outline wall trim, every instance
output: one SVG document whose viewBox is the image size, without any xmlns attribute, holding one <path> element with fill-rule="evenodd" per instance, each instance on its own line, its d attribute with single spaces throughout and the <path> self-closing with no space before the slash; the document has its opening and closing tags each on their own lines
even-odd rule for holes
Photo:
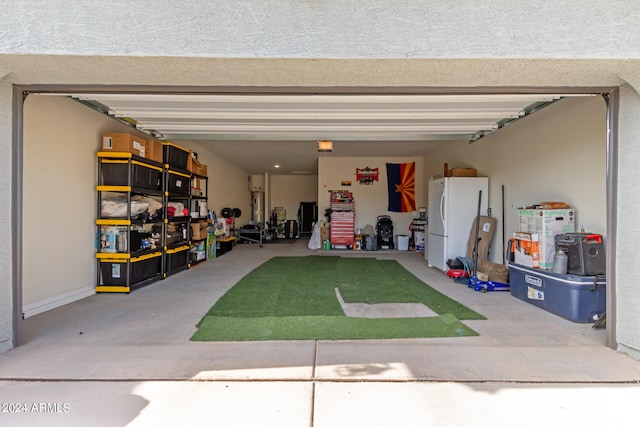
<svg viewBox="0 0 640 427">
<path fill-rule="evenodd" d="M 94 286 L 84 288 L 68 292 L 23 306 L 23 312 L 24 318 L 28 318 L 36 315 L 62 306 L 85 298 L 92 295 L 96 294 Z"/>
</svg>

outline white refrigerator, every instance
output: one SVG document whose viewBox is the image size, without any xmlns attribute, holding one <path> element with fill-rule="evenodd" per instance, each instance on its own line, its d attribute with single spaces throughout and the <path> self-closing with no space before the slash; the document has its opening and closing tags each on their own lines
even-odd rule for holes
<svg viewBox="0 0 640 427">
<path fill-rule="evenodd" d="M 487 215 L 488 201 L 488 177 L 449 177 L 430 180 L 428 188 L 428 220 L 429 224 L 425 257 L 429 265 L 444 271 L 448 270 L 447 260 L 454 259 L 459 256 L 465 257 L 472 227 L 478 211 L 478 203 L 480 199 L 480 215 Z"/>
</svg>

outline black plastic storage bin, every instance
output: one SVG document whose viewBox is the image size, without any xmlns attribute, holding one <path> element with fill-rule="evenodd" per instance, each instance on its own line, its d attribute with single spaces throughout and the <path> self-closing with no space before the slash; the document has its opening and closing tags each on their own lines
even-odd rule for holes
<svg viewBox="0 0 640 427">
<path fill-rule="evenodd" d="M 179 270 L 186 267 L 189 259 L 190 248 L 187 244 L 173 249 L 169 249 L 166 251 L 165 268 L 165 272 L 168 274 Z"/>
<path fill-rule="evenodd" d="M 130 186 L 134 188 L 144 189 L 158 191 L 162 190 L 162 168 L 133 160 L 129 164 L 129 160 L 111 159 L 103 159 L 102 161 L 100 181 L 101 185 L 110 186 Z"/>
<path fill-rule="evenodd" d="M 188 164 L 188 159 L 190 155 L 190 150 L 179 146 L 169 142 L 163 142 L 163 161 L 164 163 L 179 169 L 187 170 Z"/>
<path fill-rule="evenodd" d="M 162 252 L 156 252 L 131 259 L 107 258 L 100 260 L 102 280 L 103 286 L 129 286 L 136 283 L 153 277 L 161 273 L 160 266 L 161 268 Z M 127 272 L 129 272 L 129 279 L 127 282 Z"/>
<path fill-rule="evenodd" d="M 191 179 L 189 175 L 179 172 L 171 170 L 167 170 L 167 187 L 166 191 L 175 194 L 188 195 L 190 190 L 190 185 Z"/>
</svg>

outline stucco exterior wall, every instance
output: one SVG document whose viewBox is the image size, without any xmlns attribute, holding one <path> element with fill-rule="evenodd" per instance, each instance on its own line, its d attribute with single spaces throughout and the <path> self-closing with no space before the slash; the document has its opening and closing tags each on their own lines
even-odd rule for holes
<svg viewBox="0 0 640 427">
<path fill-rule="evenodd" d="M 4 214 L 0 216 L 0 251 L 3 255 L 0 259 L 0 352 L 5 351 L 12 348 L 12 330 L 13 326 L 12 317 L 12 300 L 13 296 L 12 287 L 12 263 L 13 259 L 12 244 L 12 215 L 9 214 L 13 205 L 11 189 L 12 173 L 12 87 L 5 81 L 0 78 L 0 154 L 0 183 L 0 204 L 3 208 Z"/>
<path fill-rule="evenodd" d="M 348 2 L 341 0 L 281 0 L 277 2 L 220 0 L 213 2 L 190 0 L 180 2 L 178 14 L 175 3 L 149 0 L 109 2 L 52 0 L 47 2 L 32 0 L 8 0 L 0 17 L 0 28 L 6 28 L 0 41 L 0 53 L 36 53 L 153 56 L 213 56 L 233 58 L 420 58 L 484 58 L 507 57 L 530 58 L 586 58 L 637 57 L 640 47 L 640 33 L 636 31 L 640 10 L 634 0 L 601 1 L 597 0 L 563 1 L 532 0 L 525 3 L 507 0 L 409 1 L 391 2 L 383 0 Z"/>
<path fill-rule="evenodd" d="M 619 166 L 617 223 L 618 229 L 618 242 L 616 254 L 617 288 L 617 340 L 622 349 L 639 357 L 640 353 L 640 295 L 637 284 L 636 273 L 640 268 L 640 260 L 638 253 L 640 246 L 640 229 L 638 219 L 640 212 L 640 193 L 637 188 L 640 177 L 638 169 L 640 162 L 640 124 L 637 119 L 640 115 L 640 94 L 628 85 L 620 89 L 619 144 Z"/>
<path fill-rule="evenodd" d="M 0 77 L 0 135 L 0 199 L 5 207 L 11 205 L 11 84 L 85 84 L 289 86 L 467 86 L 608 86 L 640 81 L 640 11 L 635 0 L 531 1 L 525 3 L 506 0 L 415 1 L 391 2 L 380 0 L 349 2 L 338 0 L 284 0 L 276 2 L 219 0 L 215 2 L 188 0 L 179 3 L 142 0 L 68 2 L 63 0 L 6 0 L 0 4 Z M 631 88 L 621 93 L 620 148 L 618 271 L 633 271 L 638 261 L 632 257 L 638 245 L 633 214 L 640 203 L 640 196 L 633 192 L 637 171 L 640 100 Z M 618 276 L 618 331 L 620 344 L 631 349 L 640 349 L 640 301 L 634 294 L 636 284 L 621 272 Z M 0 257 L 0 352 L 11 333 L 11 256 Z M 0 241 L 10 255 L 11 219 L 0 216 Z"/>
</svg>

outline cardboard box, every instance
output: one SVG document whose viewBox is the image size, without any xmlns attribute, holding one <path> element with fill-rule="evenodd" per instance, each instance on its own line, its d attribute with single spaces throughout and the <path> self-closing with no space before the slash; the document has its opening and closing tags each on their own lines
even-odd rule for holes
<svg viewBox="0 0 640 427">
<path fill-rule="evenodd" d="M 555 236 L 561 234 L 575 232 L 575 209 L 555 209 L 551 210 L 541 209 L 519 209 L 520 227 L 521 232 L 535 233 L 539 235 L 540 257 L 540 267 L 544 269 L 552 269 L 555 252 Z"/>
<path fill-rule="evenodd" d="M 147 139 L 146 142 L 146 158 L 159 163 L 163 163 L 163 146 L 161 142 L 157 140 L 153 139 Z"/>
<path fill-rule="evenodd" d="M 192 155 L 190 155 L 187 164 L 187 170 L 195 174 L 207 177 L 207 166 L 201 163 Z"/>
<path fill-rule="evenodd" d="M 191 225 L 191 232 L 192 230 L 191 239 L 194 240 L 199 240 L 206 239 L 208 236 L 209 223 L 205 222 L 192 222 Z"/>
<path fill-rule="evenodd" d="M 146 147 L 146 140 L 127 133 L 103 133 L 102 138 L 101 151 L 124 152 L 128 152 L 144 158 L 147 158 Z"/>
<path fill-rule="evenodd" d="M 456 167 L 456 168 L 451 169 L 449 173 L 449 176 L 454 177 L 476 177 L 477 175 L 477 170 L 474 168 L 460 168 Z"/>
<path fill-rule="evenodd" d="M 231 230 L 233 223 L 233 218 L 217 218 L 217 223 L 216 227 L 218 239 L 226 238 L 230 236 Z"/>
<path fill-rule="evenodd" d="M 197 159 L 192 154 L 190 155 L 189 156 L 187 162 L 187 170 L 190 172 L 195 173 L 194 170 L 196 168 L 196 164 L 199 163 Z"/>
<path fill-rule="evenodd" d="M 191 178 L 191 195 L 194 196 L 202 196 L 202 189 L 201 180 L 199 177 L 195 176 Z"/>
<path fill-rule="evenodd" d="M 540 268 L 540 258 L 539 235 L 535 233 L 516 232 L 513 237 L 511 247 L 511 251 L 513 254 L 513 259 L 516 264 L 518 264 L 533 268 Z"/>
<path fill-rule="evenodd" d="M 321 227 L 320 232 L 320 236 L 321 240 L 328 240 L 330 237 L 330 232 L 329 227 Z"/>
</svg>

